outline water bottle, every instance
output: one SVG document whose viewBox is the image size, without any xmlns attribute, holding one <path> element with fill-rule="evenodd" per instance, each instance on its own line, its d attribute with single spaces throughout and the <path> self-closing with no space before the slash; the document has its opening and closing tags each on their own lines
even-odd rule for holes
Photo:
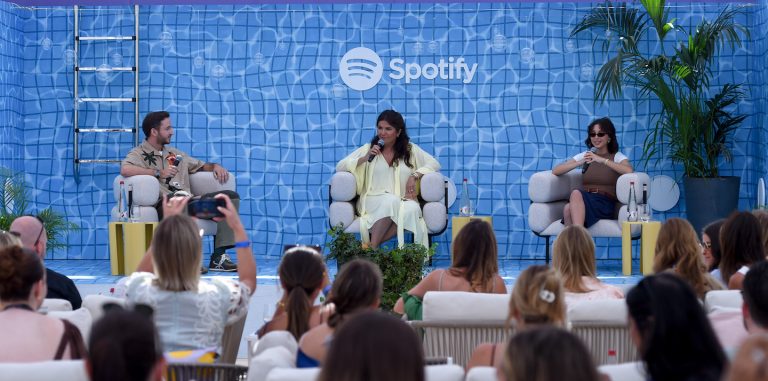
<svg viewBox="0 0 768 381">
<path fill-rule="evenodd" d="M 467 179 L 464 177 L 462 187 L 462 194 L 460 208 L 460 216 L 472 216 L 472 212 L 471 203 L 468 192 L 468 186 Z"/>
<path fill-rule="evenodd" d="M 630 185 L 628 201 L 627 209 L 628 213 L 628 221 L 634 222 L 638 220 L 638 211 L 634 185 L 634 181 L 630 181 Z"/>
<path fill-rule="evenodd" d="M 650 205 L 648 204 L 647 193 L 647 184 L 643 182 L 642 191 L 642 203 L 639 209 L 638 215 L 639 219 L 643 222 L 649 222 L 651 214 Z"/>
<path fill-rule="evenodd" d="M 614 349 L 609 349 L 608 351 L 608 355 L 606 363 L 606 365 L 614 365 L 618 364 L 617 351 Z"/>
<path fill-rule="evenodd" d="M 133 184 L 129 184 L 127 187 L 127 218 L 129 222 L 136 222 L 135 220 L 136 216 L 134 215 L 133 200 Z"/>
<path fill-rule="evenodd" d="M 126 215 L 125 196 L 125 184 L 122 179 L 119 184 L 118 207 L 118 221 L 123 222 L 126 220 Z"/>
</svg>

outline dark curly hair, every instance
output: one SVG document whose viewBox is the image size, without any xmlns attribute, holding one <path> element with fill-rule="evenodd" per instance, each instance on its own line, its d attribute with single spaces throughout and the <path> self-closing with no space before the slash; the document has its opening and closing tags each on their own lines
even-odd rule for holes
<svg viewBox="0 0 768 381">
<path fill-rule="evenodd" d="M 610 140 L 607 145 L 608 153 L 615 153 L 619 151 L 619 145 L 616 136 L 616 130 L 614 125 L 611 120 L 607 117 L 597 119 L 593 120 L 589 125 L 587 131 L 587 138 L 585 139 L 585 143 L 588 148 L 593 148 L 589 135 L 592 131 L 595 125 L 600 125 L 601 131 L 607 133 L 610 138 Z"/>
<path fill-rule="evenodd" d="M 385 121 L 395 128 L 399 133 L 394 146 L 394 156 L 393 163 L 397 163 L 402 158 L 408 167 L 413 168 L 411 161 L 410 139 L 407 133 L 405 121 L 399 112 L 392 110 L 384 110 L 378 117 L 376 123 L 376 127 L 382 120 Z M 379 139 L 378 133 L 376 132 L 371 140 L 370 145 L 372 146 L 376 144 Z"/>
<path fill-rule="evenodd" d="M 44 277 L 45 271 L 43 264 L 37 254 L 31 250 L 15 246 L 10 246 L 0 251 L 0 298 L 5 302 L 12 301 L 25 300 L 29 298 L 33 285 Z"/>
</svg>

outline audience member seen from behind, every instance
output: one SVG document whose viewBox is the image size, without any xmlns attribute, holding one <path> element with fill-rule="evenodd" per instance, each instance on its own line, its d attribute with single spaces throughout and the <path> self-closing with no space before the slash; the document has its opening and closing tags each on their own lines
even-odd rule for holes
<svg viewBox="0 0 768 381">
<path fill-rule="evenodd" d="M 301 337 L 297 357 L 297 367 L 316 367 L 324 363 L 326 357 L 328 344 L 333 336 L 335 330 L 345 321 L 351 318 L 357 313 L 368 310 L 376 310 L 379 306 L 383 286 L 381 272 L 377 265 L 369 261 L 361 259 L 355 259 L 345 264 L 335 279 L 326 303 L 333 305 L 333 312 L 326 322 L 310 330 Z"/>
<path fill-rule="evenodd" d="M 741 289 L 744 277 L 753 263 L 765 259 L 762 234 L 758 219 L 750 212 L 743 211 L 732 213 L 722 226 L 720 232 L 720 241 L 722 257 L 720 264 L 720 270 L 722 277 L 729 289 Z"/>
<path fill-rule="evenodd" d="M 506 293 L 506 288 L 503 281 L 498 272 L 497 242 L 491 225 L 481 220 L 472 220 L 461 229 L 453 242 L 452 251 L 452 263 L 450 268 L 434 270 L 430 273 L 397 301 L 394 307 L 395 312 L 408 315 L 409 320 L 421 320 L 421 303 L 425 294 L 430 291 L 460 291 L 486 293 Z"/>
<path fill-rule="evenodd" d="M 692 288 L 678 276 L 668 273 L 662 273 L 644 278 L 627 293 L 626 301 L 628 306 L 630 335 L 644 364 L 649 380 L 659 381 L 668 380 L 683 380 L 714 381 L 719 380 L 726 366 L 726 358 L 701 305 Z"/>
<path fill-rule="evenodd" d="M 555 327 L 537 327 L 514 335 L 507 344 L 506 352 L 498 370 L 504 377 L 505 381 L 559 381 L 563 380 L 576 381 L 596 381 L 600 380 L 597 370 L 590 353 L 580 339 L 564 329 Z"/>
<path fill-rule="evenodd" d="M 508 321 L 513 327 L 515 332 L 519 332 L 544 325 L 564 326 L 566 311 L 562 281 L 559 275 L 555 270 L 543 265 L 533 265 L 521 272 L 512 291 L 509 307 L 509 314 Z M 467 365 L 467 370 L 476 366 L 498 366 L 503 358 L 504 344 L 494 343 L 486 343 L 478 346 L 473 353 Z"/>
<path fill-rule="evenodd" d="M 127 310 L 113 304 L 108 307 L 103 317 L 94 323 L 89 340 L 90 354 L 86 361 L 86 365 L 91 381 L 161 381 L 165 375 L 166 365 L 159 337 L 153 322 L 151 308 L 143 305 L 137 305 L 135 311 Z"/>
<path fill-rule="evenodd" d="M 724 289 L 722 285 L 713 277 L 709 273 L 703 260 L 703 246 L 699 244 L 697 235 L 691 224 L 686 220 L 678 218 L 670 218 L 662 225 L 656 244 L 653 271 L 657 273 L 668 270 L 683 278 L 694 290 L 699 299 L 703 299 L 708 291 Z"/>
<path fill-rule="evenodd" d="M 167 200 L 164 218 L 156 228 L 150 249 L 140 263 L 138 272 L 131 275 L 126 283 L 126 298 L 130 305 L 147 304 L 155 311 L 154 320 L 166 351 L 201 348 L 220 347 L 225 326 L 234 323 L 247 313 L 250 296 L 256 288 L 256 266 L 247 235 L 234 206 L 226 195 L 218 195 L 215 197 L 226 201 L 226 207 L 217 207 L 235 235 L 238 266 L 238 279 L 216 278 L 209 280 L 201 280 L 199 264 L 202 259 L 202 242 L 197 225 L 192 217 L 180 214 L 186 207 L 189 198 L 177 197 Z M 154 270 L 155 274 L 144 272 Z"/>
<path fill-rule="evenodd" d="M 745 277 L 742 291 L 743 303 L 742 307 L 743 321 L 744 326 L 750 334 L 768 334 L 768 261 L 763 260 L 755 263 Z"/>
<path fill-rule="evenodd" d="M 397 235 L 399 245 L 404 243 L 404 229 L 414 233 L 414 242 L 428 247 L 428 230 L 421 213 L 421 208 L 418 201 L 418 182 L 423 175 L 440 170 L 440 165 L 435 158 L 410 141 L 403 116 L 394 110 L 385 110 L 378 117 L 376 123 L 376 132 L 369 143 L 357 149 L 337 164 L 336 170 L 352 172 L 355 177 L 358 197 L 357 207 L 361 239 L 373 248 Z M 384 143 L 380 148 L 379 142 Z"/>
<path fill-rule="evenodd" d="M 568 203 L 563 208 L 563 221 L 565 225 L 581 225 L 587 227 L 591 226 L 601 219 L 614 219 L 616 215 L 616 183 L 620 175 L 633 172 L 633 169 L 627 157 L 619 151 L 619 146 L 614 125 L 609 118 L 605 117 L 591 121 L 587 129 L 588 136 L 585 141 L 588 151 L 580 153 L 553 168 L 552 173 L 558 177 L 577 168 L 582 168 L 582 187 L 571 192 Z"/>
<path fill-rule="evenodd" d="M 357 381 L 361 380 L 372 381 L 425 381 L 425 364 L 421 341 L 412 328 L 399 319 L 381 312 L 370 311 L 357 314 L 338 328 L 331 342 L 326 359 L 317 381 Z"/>
<path fill-rule="evenodd" d="M 36 312 L 41 305 L 46 294 L 45 269 L 37 254 L 30 250 L 15 246 L 11 246 L 0 250 L 0 301 L 3 307 L 0 317 L 0 336 L 2 343 L 0 347 L 0 362 L 33 362 L 68 359 L 79 359 L 86 356 L 85 346 L 80 332 L 77 327 L 68 321 L 46 316 Z"/>
<path fill-rule="evenodd" d="M 594 241 L 588 231 L 582 226 L 573 225 L 565 228 L 558 236 L 553 247 L 553 268 L 557 270 L 562 279 L 565 292 L 565 304 L 580 300 L 611 299 L 620 299 L 624 297 L 623 292 L 617 287 L 603 283 L 596 276 L 595 249 Z"/>
<path fill-rule="evenodd" d="M 701 234 L 701 242 L 704 249 L 703 252 L 704 260 L 708 270 L 712 276 L 722 284 L 725 285 L 725 284 L 720 273 L 719 267 L 721 260 L 720 230 L 726 219 L 719 219 L 705 226 Z"/>
<path fill-rule="evenodd" d="M 753 214 L 757 219 L 760 225 L 763 246 L 766 252 L 764 252 L 764 256 L 768 258 L 768 210 L 757 209 L 752 211 Z"/>
<path fill-rule="evenodd" d="M 9 229 L 11 234 L 16 234 L 22 242 L 22 246 L 35 252 L 44 264 L 46 254 L 48 237 L 47 232 L 41 219 L 34 216 L 20 216 L 13 221 Z M 81 307 L 82 301 L 81 296 L 73 281 L 69 278 L 55 271 L 46 268 L 47 290 L 46 298 L 55 298 L 68 300 L 71 304 L 73 309 L 77 309 Z"/>
<path fill-rule="evenodd" d="M 312 305 L 326 285 L 328 277 L 326 268 L 321 255 L 315 249 L 305 246 L 298 246 L 287 250 L 284 254 L 278 269 L 279 280 L 283 289 L 283 294 L 270 321 L 264 324 L 257 332 L 259 338 L 272 331 L 289 331 L 297 340 L 310 329 L 319 325 L 326 320 L 326 310 L 321 306 Z"/>
<path fill-rule="evenodd" d="M 768 380 L 768 335 L 755 335 L 748 338 L 742 345 L 734 357 L 729 370 L 724 378 L 725 381 L 763 381 Z"/>
</svg>

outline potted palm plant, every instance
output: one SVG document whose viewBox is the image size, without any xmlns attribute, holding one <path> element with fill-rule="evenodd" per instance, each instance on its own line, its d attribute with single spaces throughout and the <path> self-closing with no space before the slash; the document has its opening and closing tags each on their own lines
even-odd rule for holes
<svg viewBox="0 0 768 381">
<path fill-rule="evenodd" d="M 716 74 L 711 68 L 720 49 L 741 47 L 742 37 L 749 39 L 749 31 L 735 20 L 742 8 L 727 7 L 712 21 L 702 19 L 693 32 L 675 23 L 677 19 L 670 19 L 669 10 L 664 0 L 641 0 L 642 9 L 607 2 L 592 9 L 571 32 L 571 37 L 590 30 L 594 45 L 610 58 L 600 69 L 595 80 L 595 101 L 602 102 L 610 97 L 619 99 L 626 87 L 636 88 L 641 99 L 648 98 L 659 102 L 662 110 L 652 117 L 652 124 L 644 141 L 642 162 L 647 166 L 650 160 L 668 157 L 676 164 L 682 165 L 688 218 L 698 231 L 709 221 L 725 216 L 737 207 L 740 181 L 739 177 L 722 177 L 718 169 L 721 159 L 731 161 L 730 142 L 733 133 L 745 119 L 747 115 L 737 115 L 734 109 L 736 104 L 746 96 L 741 84 L 729 83 L 716 87 L 710 83 Z M 657 39 L 659 48 L 652 50 L 640 42 L 644 39 Z"/>
</svg>

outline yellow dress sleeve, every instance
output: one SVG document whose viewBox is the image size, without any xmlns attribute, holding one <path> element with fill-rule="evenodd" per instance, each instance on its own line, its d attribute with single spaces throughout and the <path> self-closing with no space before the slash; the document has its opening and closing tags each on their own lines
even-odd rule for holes
<svg viewBox="0 0 768 381">
<path fill-rule="evenodd" d="M 414 160 L 415 171 L 424 174 L 440 171 L 441 167 L 440 163 L 431 155 L 423 150 L 415 144 L 411 143 L 411 150 L 412 156 Z"/>
<path fill-rule="evenodd" d="M 359 196 L 363 194 L 366 180 L 365 177 L 365 172 L 366 165 L 356 165 L 359 158 L 364 156 L 370 151 L 370 144 L 367 144 L 357 149 L 340 161 L 338 163 L 336 167 L 337 172 L 350 172 L 354 175 L 356 182 L 356 192 Z"/>
</svg>

